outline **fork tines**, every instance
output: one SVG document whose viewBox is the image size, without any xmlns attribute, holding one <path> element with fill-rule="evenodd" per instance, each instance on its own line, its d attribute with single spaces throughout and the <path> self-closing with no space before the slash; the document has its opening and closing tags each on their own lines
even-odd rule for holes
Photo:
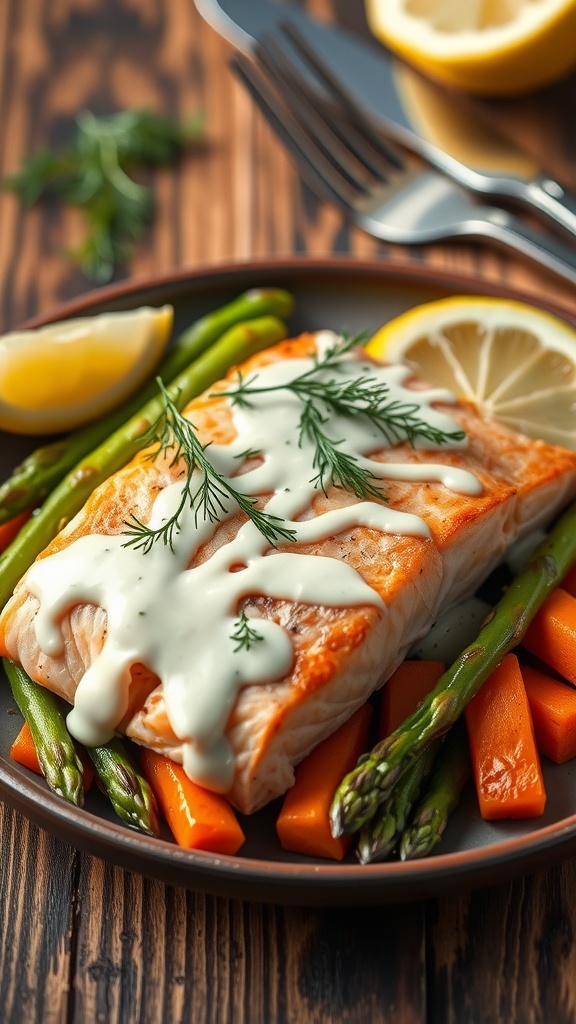
<svg viewBox="0 0 576 1024">
<path fill-rule="evenodd" d="M 362 195 L 368 195 L 375 184 L 385 184 L 393 174 L 403 168 L 402 159 L 393 147 L 386 144 L 373 130 L 363 112 L 355 109 L 354 101 L 349 98 L 344 102 L 341 88 L 333 89 L 329 71 L 310 50 L 298 32 L 290 25 L 284 29 L 290 41 L 281 43 L 275 36 L 267 35 L 256 45 L 252 61 L 239 54 L 232 58 L 232 66 L 275 131 L 289 150 L 297 159 L 312 187 L 326 195 L 339 205 L 349 209 Z"/>
<path fill-rule="evenodd" d="M 331 99 L 336 102 L 338 108 L 347 113 L 350 121 L 357 129 L 362 139 L 369 142 L 373 149 L 394 167 L 402 169 L 404 165 L 404 160 L 397 149 L 383 138 L 381 133 L 374 128 L 364 109 L 359 105 L 350 92 L 322 59 L 295 24 L 289 20 L 282 23 L 282 31 L 301 61 L 316 78 Z"/>
</svg>

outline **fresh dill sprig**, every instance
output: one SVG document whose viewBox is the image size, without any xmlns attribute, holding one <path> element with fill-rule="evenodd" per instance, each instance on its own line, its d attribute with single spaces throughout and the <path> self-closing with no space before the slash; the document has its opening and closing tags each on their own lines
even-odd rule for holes
<svg viewBox="0 0 576 1024">
<path fill-rule="evenodd" d="M 323 428 L 326 418 L 322 416 L 317 406 L 310 400 L 305 403 L 301 414 L 299 444 L 305 434 L 315 447 L 313 467 L 318 473 L 310 482 L 326 495 L 328 483 L 333 483 L 351 491 L 364 500 L 370 496 L 382 500 L 386 497 L 382 489 L 372 483 L 372 473 L 360 465 L 356 457 L 341 450 L 342 441 L 335 441 L 327 436 Z"/>
<path fill-rule="evenodd" d="M 251 396 L 283 390 L 287 390 L 298 397 L 302 404 L 299 427 L 300 444 L 305 435 L 315 444 L 314 468 L 319 471 L 311 482 L 325 493 L 328 483 L 338 484 L 361 498 L 371 496 L 381 498 L 385 497 L 382 491 L 371 483 L 371 473 L 360 466 L 356 457 L 340 450 L 341 441 L 335 441 L 326 434 L 324 426 L 328 419 L 325 413 L 331 412 L 344 417 L 363 416 L 379 431 L 391 446 L 405 440 L 413 445 L 417 437 L 438 445 L 464 440 L 464 431 L 445 432 L 422 419 L 418 414 L 418 404 L 391 400 L 388 384 L 365 374 L 352 379 L 333 377 L 323 380 L 318 378 L 319 373 L 342 365 L 342 357 L 360 342 L 361 336 L 342 338 L 314 360 L 312 368 L 286 384 L 263 386 L 257 386 L 258 373 L 246 379 L 239 372 L 236 387 L 227 390 L 226 394 L 233 404 L 246 408 L 251 405 Z"/>
<path fill-rule="evenodd" d="M 136 182 L 131 176 L 134 168 L 156 166 L 172 162 L 184 145 L 200 140 L 203 133 L 202 119 L 195 114 L 183 123 L 145 109 L 129 109 L 99 118 L 89 111 L 83 111 L 76 117 L 76 131 L 72 142 L 62 151 L 42 150 L 25 159 L 19 172 L 4 179 L 3 186 L 19 195 L 25 206 L 30 206 L 49 195 L 83 210 L 86 232 L 81 244 L 69 253 L 92 281 L 103 282 L 111 278 L 117 265 L 124 262 L 130 255 L 130 244 L 141 237 L 153 214 L 153 194 L 146 185 Z"/>
<path fill-rule="evenodd" d="M 235 624 L 237 629 L 230 635 L 230 639 L 236 642 L 234 653 L 243 649 L 248 651 L 258 642 L 263 641 L 264 637 L 250 626 L 250 620 L 242 609 Z"/>
<path fill-rule="evenodd" d="M 244 512 L 272 547 L 283 541 L 295 541 L 296 531 L 286 525 L 284 520 L 259 508 L 256 499 L 237 490 L 230 480 L 217 471 L 206 454 L 211 443 L 203 445 L 197 437 L 192 423 L 182 415 L 170 397 L 161 379 L 157 378 L 164 405 L 163 413 L 141 439 L 144 445 L 156 444 L 156 448 L 147 457 L 154 461 L 161 453 L 172 452 L 171 467 L 182 460 L 186 467 L 186 475 L 177 509 L 163 524 L 154 530 L 133 515 L 125 522 L 126 547 L 131 546 L 147 554 L 158 540 L 173 549 L 175 535 L 179 532 L 182 513 L 187 506 L 194 512 L 196 525 L 199 519 L 219 522 L 232 501 Z"/>
</svg>

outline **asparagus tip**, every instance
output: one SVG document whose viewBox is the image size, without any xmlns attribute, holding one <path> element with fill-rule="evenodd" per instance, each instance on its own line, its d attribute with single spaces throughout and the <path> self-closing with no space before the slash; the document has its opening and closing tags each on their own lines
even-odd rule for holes
<svg viewBox="0 0 576 1024">
<path fill-rule="evenodd" d="M 416 826 L 407 830 L 402 837 L 399 853 L 402 861 L 421 858 L 429 855 L 440 840 L 442 834 L 433 829 L 429 824 L 425 826 Z"/>
</svg>

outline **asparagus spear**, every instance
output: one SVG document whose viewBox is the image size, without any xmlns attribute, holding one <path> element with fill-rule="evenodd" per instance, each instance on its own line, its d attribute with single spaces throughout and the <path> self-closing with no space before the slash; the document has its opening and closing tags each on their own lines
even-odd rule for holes
<svg viewBox="0 0 576 1024">
<path fill-rule="evenodd" d="M 114 738 L 105 745 L 86 749 L 95 769 L 99 787 L 107 794 L 117 815 L 128 825 L 146 833 L 158 836 L 160 832 L 158 810 L 155 797 L 148 783 L 142 775 L 120 739 Z"/>
<path fill-rule="evenodd" d="M 12 543 L 0 557 L 0 609 L 5 605 L 18 581 L 36 557 L 59 531 L 78 511 L 95 488 L 109 476 L 128 462 L 142 446 L 142 434 L 159 418 L 163 408 L 162 396 L 157 388 L 157 396 L 151 399 L 98 447 L 82 459 L 52 491 L 37 514 L 26 523 Z M 285 338 L 287 333 L 284 323 L 274 316 L 265 316 L 233 326 L 206 352 L 175 378 L 167 389 L 170 397 L 180 410 L 188 401 L 224 375 L 231 366 L 244 360 L 252 354 Z"/>
<path fill-rule="evenodd" d="M 66 728 L 64 717 L 54 695 L 31 680 L 23 669 L 7 659 L 3 659 L 3 665 L 15 700 L 29 727 L 35 745 L 39 763 L 49 788 L 65 799 L 81 807 L 84 797 L 82 764 L 76 752 L 73 741 Z"/>
<path fill-rule="evenodd" d="M 67 730 L 64 716 L 54 695 L 46 689 L 33 681 L 22 668 L 7 659 L 3 659 L 3 665 L 15 700 L 30 728 L 40 766 L 49 787 L 60 796 L 79 806 L 83 804 L 83 766 L 76 752 L 73 740 Z M 86 749 L 94 765 L 99 785 L 107 794 L 116 812 L 128 825 L 154 835 L 159 835 L 159 819 L 155 797 L 120 740 L 115 738 L 104 746 Z"/>
<path fill-rule="evenodd" d="M 359 833 L 355 854 L 362 865 L 383 860 L 393 852 L 404 832 L 410 812 L 419 796 L 423 783 L 431 771 L 440 743 L 433 744 L 414 762 L 397 783 L 389 797 L 378 809 L 373 818 L 363 826 Z"/>
<path fill-rule="evenodd" d="M 122 405 L 96 421 L 71 433 L 65 437 L 35 450 L 16 468 L 9 479 L 0 486 L 0 524 L 11 519 L 19 512 L 39 505 L 50 492 L 83 457 L 98 446 L 155 395 L 157 390 L 153 379 L 142 386 Z M 167 385 L 171 381 L 237 323 L 265 316 L 276 316 L 283 319 L 291 314 L 294 299 L 282 289 L 262 288 L 248 291 L 221 308 L 203 317 L 181 334 L 159 365 L 156 373 Z"/>
<path fill-rule="evenodd" d="M 462 791 L 471 774 L 471 766 L 469 749 L 466 731 L 461 720 L 450 731 L 443 742 L 425 792 L 401 838 L 399 851 L 401 860 L 415 859 L 426 856 L 430 853 L 440 840 L 450 815 L 457 805 Z"/>
<path fill-rule="evenodd" d="M 481 629 L 476 640 L 464 650 L 413 714 L 393 733 L 361 758 L 354 769 L 345 777 L 336 792 L 330 812 L 331 827 L 335 836 L 357 831 L 374 816 L 380 804 L 387 799 L 398 780 L 411 764 L 458 719 L 464 708 L 505 654 L 520 643 L 530 622 L 549 593 L 561 580 L 576 557 L 576 503 L 560 518 L 531 560 L 510 585 Z"/>
</svg>

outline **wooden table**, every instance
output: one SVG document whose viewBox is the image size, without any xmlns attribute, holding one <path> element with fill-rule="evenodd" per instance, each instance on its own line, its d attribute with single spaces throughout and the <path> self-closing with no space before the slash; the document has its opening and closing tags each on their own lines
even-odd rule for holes
<svg viewBox="0 0 576 1024">
<path fill-rule="evenodd" d="M 366 1022 L 500 1024 L 573 1021 L 576 1016 L 576 861 L 570 860 L 526 878 L 481 891 L 391 907 L 322 910 L 252 904 L 201 895 L 155 882 L 77 852 L 0 804 L 0 1016 L 4 1024 L 227 1022 L 231 1024 Z M 437 246 L 410 252 L 381 245 L 345 225 L 335 209 L 316 200 L 301 182 L 280 147 L 226 67 L 231 49 L 202 21 L 190 0 L 3 0 L 0 4 L 0 170 L 15 172 L 23 156 L 41 146 L 62 144 L 71 135 L 75 113 L 84 106 L 99 114 L 138 104 L 178 116 L 202 107 L 206 118 L 206 146 L 153 178 L 157 214 L 154 225 L 121 274 L 131 277 L 257 255 L 334 252 L 420 262 L 525 286 L 532 295 L 558 298 L 576 308 L 571 290 L 502 255 L 479 248 Z M 81 223 L 76 213 L 51 204 L 24 212 L 12 195 L 0 194 L 0 329 L 4 330 L 90 287 L 62 252 L 80 239 Z M 531 148 L 550 171 L 576 189 L 576 155 L 573 126 L 576 78 L 535 98 L 481 105 L 484 112 Z M 361 0 L 316 0 L 307 4 L 315 13 L 363 32 Z"/>
</svg>

